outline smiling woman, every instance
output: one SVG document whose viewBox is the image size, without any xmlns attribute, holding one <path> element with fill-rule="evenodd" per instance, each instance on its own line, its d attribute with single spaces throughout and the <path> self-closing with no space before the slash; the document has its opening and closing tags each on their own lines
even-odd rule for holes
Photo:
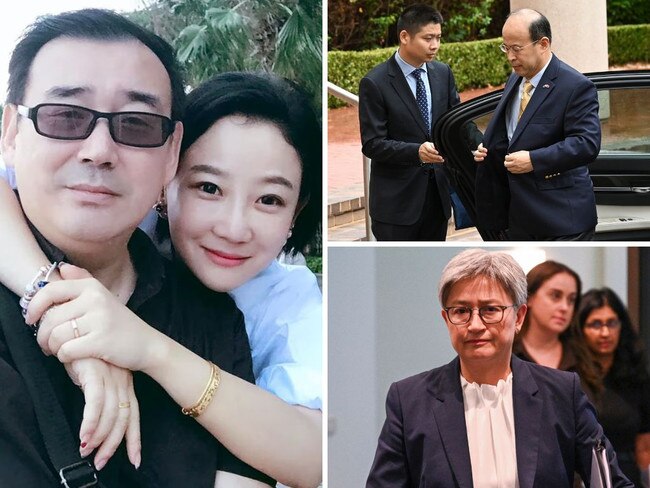
<svg viewBox="0 0 650 488">
<path fill-rule="evenodd" d="M 239 115 L 232 115 L 218 121 L 186 151 L 177 176 L 167 189 L 168 215 L 176 250 L 204 282 L 213 288 L 228 291 L 251 279 L 275 259 L 286 241 L 297 212 L 301 178 L 301 164 L 299 156 L 274 123 L 253 121 Z M 264 148 L 264 157 L 259 158 L 259 148 Z"/>
</svg>

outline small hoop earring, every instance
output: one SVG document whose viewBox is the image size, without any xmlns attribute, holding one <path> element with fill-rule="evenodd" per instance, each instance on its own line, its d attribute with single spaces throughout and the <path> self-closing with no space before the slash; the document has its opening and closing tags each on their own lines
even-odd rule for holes
<svg viewBox="0 0 650 488">
<path fill-rule="evenodd" d="M 164 219 L 168 219 L 167 204 L 166 199 L 165 188 L 163 187 L 160 194 L 159 198 L 153 208 L 159 216 L 160 218 Z"/>
<path fill-rule="evenodd" d="M 168 218 L 166 202 L 161 198 L 153 207 L 156 212 L 160 218 L 166 219 Z"/>
</svg>

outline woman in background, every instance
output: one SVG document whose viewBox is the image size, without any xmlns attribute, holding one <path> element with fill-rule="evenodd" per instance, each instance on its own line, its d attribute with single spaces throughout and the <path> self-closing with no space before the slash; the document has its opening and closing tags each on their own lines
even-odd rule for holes
<svg viewBox="0 0 650 488">
<path fill-rule="evenodd" d="M 527 274 L 528 310 L 522 328 L 515 341 L 513 353 L 522 359 L 553 368 L 578 373 L 586 393 L 592 399 L 602 388 L 599 376 L 590 358 L 588 351 L 582 342 L 575 339 L 572 324 L 576 321 L 575 314 L 581 292 L 581 281 L 577 273 L 564 264 L 549 260 L 532 268 Z"/>
<path fill-rule="evenodd" d="M 598 368 L 603 382 L 604 388 L 595 401 L 599 420 L 618 457 L 619 465 L 628 478 L 641 487 L 641 471 L 645 474 L 645 486 L 647 486 L 648 467 L 650 463 L 650 378 L 648 374 L 644 350 L 639 337 L 632 324 L 628 311 L 614 291 L 608 288 L 591 289 L 583 295 L 577 314 L 579 336 L 587 346 Z"/>
</svg>

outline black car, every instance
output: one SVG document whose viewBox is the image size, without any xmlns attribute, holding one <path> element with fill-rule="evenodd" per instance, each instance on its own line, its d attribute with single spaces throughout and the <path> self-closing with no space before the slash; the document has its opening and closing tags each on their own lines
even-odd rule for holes
<svg viewBox="0 0 650 488">
<path fill-rule="evenodd" d="M 598 89 L 602 135 L 601 149 L 598 158 L 589 167 L 597 202 L 598 220 L 595 239 L 611 241 L 650 240 L 650 70 L 602 72 L 587 74 Z M 498 90 L 458 105 L 440 118 L 434 128 L 434 142 L 444 155 L 458 194 L 472 219 L 476 223 L 476 209 L 474 196 L 476 166 L 471 151 L 461 134 L 464 125 L 473 122 L 484 132 L 504 90 Z M 502 234 L 477 228 L 483 240 L 502 240 Z"/>
</svg>

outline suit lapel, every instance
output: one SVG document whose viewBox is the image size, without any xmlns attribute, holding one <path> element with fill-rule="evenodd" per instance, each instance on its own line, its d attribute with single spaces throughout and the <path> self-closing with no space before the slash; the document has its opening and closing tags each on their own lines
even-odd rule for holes
<svg viewBox="0 0 650 488">
<path fill-rule="evenodd" d="M 534 114 L 553 90 L 554 86 L 554 79 L 556 78 L 559 66 L 558 60 L 554 55 L 537 86 L 525 110 L 514 131 L 510 144 L 512 146 L 525 129 Z"/>
<path fill-rule="evenodd" d="M 433 412 L 440 434 L 445 452 L 454 476 L 457 481 L 459 488 L 472 488 L 471 464 L 468 445 L 463 402 L 463 397 L 460 382 L 459 358 L 457 357 L 441 371 L 439 376 L 430 383 L 428 389 L 433 398 Z"/>
<path fill-rule="evenodd" d="M 433 121 L 437 121 L 437 120 L 442 113 L 438 113 L 438 108 L 439 108 L 435 102 L 436 94 L 435 87 L 439 87 L 442 86 L 442 80 L 439 79 L 440 70 L 435 68 L 435 65 L 432 63 L 427 63 L 427 73 L 431 96 L 431 111 L 429 115 L 432 122 L 432 127 L 434 126 Z"/>
<path fill-rule="evenodd" d="M 513 355 L 511 363 L 513 375 L 513 403 L 518 474 L 520 488 L 533 488 L 538 459 L 540 436 L 540 423 L 534 420 L 540 418 L 543 404 L 542 399 L 537 396 L 538 387 L 530 371 L 529 365 Z"/>
<path fill-rule="evenodd" d="M 490 125 L 485 135 L 484 140 L 488 141 L 492 141 L 494 137 L 502 132 L 504 135 L 507 134 L 507 130 L 505 126 L 505 114 L 510 98 L 517 92 L 516 88 L 518 85 L 521 78 L 513 73 L 510 76 L 506 83 L 501 99 L 494 112 L 493 119 L 496 123 Z"/>
<path fill-rule="evenodd" d="M 390 82 L 397 94 L 406 106 L 413 117 L 418 126 L 424 133 L 427 139 L 429 138 L 427 127 L 418 109 L 416 101 L 405 77 L 393 55 L 388 62 L 388 73 L 390 78 Z"/>
</svg>

